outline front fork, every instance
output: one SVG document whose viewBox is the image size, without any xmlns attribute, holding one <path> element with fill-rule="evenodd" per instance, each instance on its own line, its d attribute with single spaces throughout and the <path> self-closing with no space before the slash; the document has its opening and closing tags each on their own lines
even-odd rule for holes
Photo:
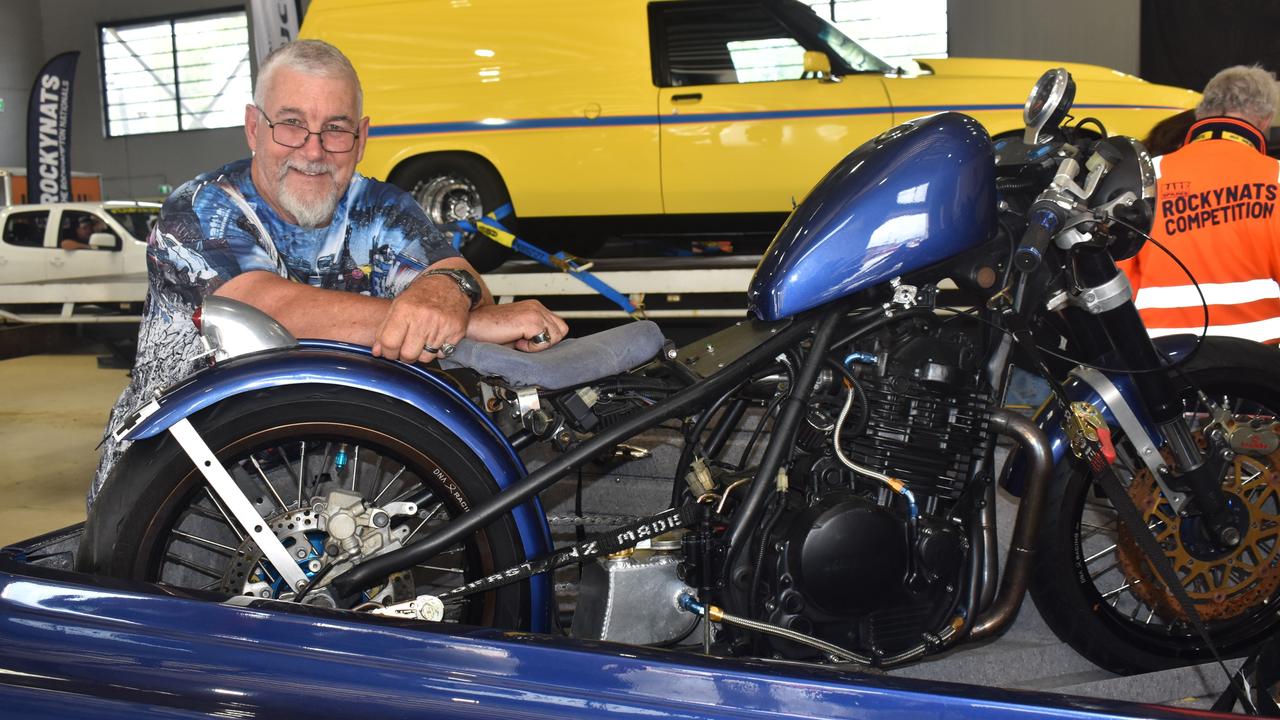
<svg viewBox="0 0 1280 720">
<path fill-rule="evenodd" d="M 1203 435 L 1207 446 L 1202 449 L 1183 420 L 1184 406 L 1169 371 L 1149 371 L 1161 367 L 1162 359 L 1152 343 L 1132 299 L 1129 283 L 1105 249 L 1079 248 L 1072 253 L 1073 287 L 1050 299 L 1050 307 L 1061 306 L 1070 326 L 1078 331 L 1074 339 L 1087 357 L 1098 359 L 1104 365 L 1139 369 L 1130 375 L 1145 410 L 1163 438 L 1173 464 L 1169 464 L 1149 445 L 1137 444 L 1140 457 L 1154 473 L 1165 497 L 1182 517 L 1196 511 L 1203 517 L 1212 540 L 1224 548 L 1234 547 L 1242 541 L 1220 482 L 1224 471 L 1235 455 L 1214 421 Z M 1209 411 L 1215 418 L 1222 414 L 1209 403 Z M 1083 378 L 1097 389 L 1102 390 L 1090 377 Z"/>
</svg>

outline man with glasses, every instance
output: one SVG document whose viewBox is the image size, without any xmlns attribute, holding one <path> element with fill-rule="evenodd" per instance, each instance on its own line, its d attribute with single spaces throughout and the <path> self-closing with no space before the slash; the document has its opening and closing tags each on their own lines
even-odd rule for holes
<svg viewBox="0 0 1280 720">
<path fill-rule="evenodd" d="M 362 93 L 356 71 L 338 49 L 321 41 L 302 39 L 275 50 L 260 66 L 253 104 L 246 107 L 245 134 L 252 156 L 198 177 L 178 188 L 166 201 L 148 243 L 149 288 L 132 380 L 113 410 L 109 428 L 167 386 L 197 370 L 203 349 L 190 318 L 206 296 L 215 294 L 243 301 L 265 311 L 298 337 L 331 339 L 372 346 L 374 354 L 409 362 L 447 357 L 462 336 L 534 352 L 556 345 L 568 331 L 565 323 L 535 300 L 495 306 L 487 289 L 410 196 L 393 186 L 356 174 L 355 169 L 363 154 L 370 120 L 362 115 Z M 88 501 L 92 501 L 123 448 L 108 436 Z"/>
</svg>

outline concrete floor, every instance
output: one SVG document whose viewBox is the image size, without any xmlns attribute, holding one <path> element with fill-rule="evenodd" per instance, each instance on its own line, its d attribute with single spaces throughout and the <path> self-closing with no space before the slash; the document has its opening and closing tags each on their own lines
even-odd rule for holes
<svg viewBox="0 0 1280 720">
<path fill-rule="evenodd" d="M 84 497 L 98 461 L 98 446 L 110 409 L 128 381 L 126 371 L 98 369 L 96 354 L 40 355 L 0 360 L 0 485 L 0 546 L 85 520 Z"/>
</svg>

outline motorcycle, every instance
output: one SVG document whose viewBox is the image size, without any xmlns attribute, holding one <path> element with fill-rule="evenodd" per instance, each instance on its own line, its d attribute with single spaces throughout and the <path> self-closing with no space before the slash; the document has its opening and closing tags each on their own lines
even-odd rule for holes
<svg viewBox="0 0 1280 720">
<path fill-rule="evenodd" d="M 248 306 L 211 296 L 196 319 L 213 362 L 136 412 L 112 432 L 131 443 L 92 509 L 79 551 L 79 569 L 237 596 L 237 602 L 296 602 L 424 620 L 439 620 L 740 655 L 890 667 L 992 636 L 1009 626 L 1028 590 L 1051 628 L 1076 650 L 1110 671 L 1137 672 L 1245 652 L 1275 631 L 1280 569 L 1280 392 L 1276 349 L 1231 338 L 1180 336 L 1149 340 L 1117 262 L 1141 249 L 1153 213 L 1154 175 L 1150 158 L 1136 140 L 1094 132 L 1097 121 L 1066 122 L 1075 82 L 1061 69 L 1046 72 L 1027 98 L 1024 136 L 992 139 L 973 118 L 949 112 L 907 122 L 867 142 L 842 160 L 795 210 L 763 257 L 748 291 L 749 318 L 687 347 L 675 349 L 652 323 L 638 322 L 532 354 L 464 341 L 456 353 L 480 378 L 471 396 L 442 371 L 375 358 L 366 347 L 299 339 Z M 571 472 L 611 453 L 638 434 L 674 422 L 683 438 L 667 510 L 555 549 L 538 494 Z M 1033 419 L 1002 406 L 1015 366 L 1045 378 L 1050 395 Z M 997 483 L 1020 500 L 1013 536 L 1001 565 L 995 515 Z M 517 452 L 536 442 L 556 453 L 530 473 Z M 966 307 L 942 306 L 938 287 L 949 278 L 968 300 Z M 553 572 L 580 567 L 575 589 L 555 588 Z M 1013 449 L 998 473 L 999 441 Z"/>
</svg>

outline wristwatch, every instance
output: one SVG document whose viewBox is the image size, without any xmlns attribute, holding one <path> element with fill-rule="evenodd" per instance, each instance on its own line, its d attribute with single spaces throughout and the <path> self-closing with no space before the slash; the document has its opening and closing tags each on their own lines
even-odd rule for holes
<svg viewBox="0 0 1280 720">
<path fill-rule="evenodd" d="M 476 278 L 469 272 L 459 269 L 436 269 L 423 272 L 424 276 L 440 275 L 449 277 L 457 283 L 460 290 L 470 300 L 470 308 L 474 309 L 480 302 L 483 295 L 481 286 Z"/>
</svg>

